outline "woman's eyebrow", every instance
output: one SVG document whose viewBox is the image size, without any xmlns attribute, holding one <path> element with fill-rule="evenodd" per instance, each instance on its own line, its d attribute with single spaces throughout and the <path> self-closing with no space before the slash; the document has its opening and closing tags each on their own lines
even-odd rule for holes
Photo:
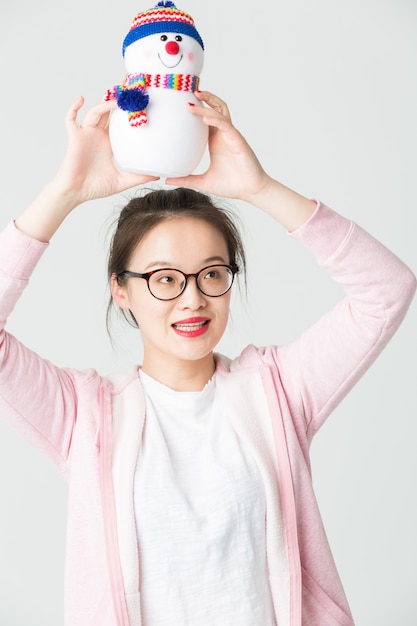
<svg viewBox="0 0 417 626">
<path fill-rule="evenodd" d="M 146 265 L 145 270 L 146 272 L 152 268 L 176 268 L 176 265 L 169 261 L 165 260 L 156 260 Z M 201 260 L 201 267 L 204 267 L 205 265 L 217 262 L 224 264 L 229 262 L 223 258 L 225 257 L 219 256 L 212 256 Z"/>
</svg>

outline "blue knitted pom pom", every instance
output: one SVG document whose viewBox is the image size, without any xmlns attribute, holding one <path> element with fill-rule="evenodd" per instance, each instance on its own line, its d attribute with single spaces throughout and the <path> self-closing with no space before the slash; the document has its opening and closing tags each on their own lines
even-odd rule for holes
<svg viewBox="0 0 417 626">
<path fill-rule="evenodd" d="M 159 7 L 164 8 L 176 8 L 175 4 L 169 0 L 159 1 L 155 8 Z"/>
<path fill-rule="evenodd" d="M 120 109 L 127 111 L 141 111 L 145 109 L 148 105 L 149 101 L 149 96 L 140 89 L 125 89 L 127 90 L 120 91 L 117 95 L 117 102 Z"/>
</svg>

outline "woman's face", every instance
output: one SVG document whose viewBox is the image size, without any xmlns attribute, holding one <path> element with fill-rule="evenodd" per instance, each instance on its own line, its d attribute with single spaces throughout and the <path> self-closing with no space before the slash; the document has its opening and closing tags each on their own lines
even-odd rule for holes
<svg viewBox="0 0 417 626">
<path fill-rule="evenodd" d="M 194 276 L 190 277 L 184 292 L 174 300 L 162 301 L 155 298 L 148 289 L 146 280 L 139 278 L 128 278 L 124 286 L 119 286 L 116 281 L 112 280 L 112 296 L 121 308 L 131 310 L 141 330 L 144 348 L 143 370 L 161 380 L 163 370 L 170 367 L 208 365 L 213 369 L 213 350 L 223 335 L 228 320 L 230 301 L 230 291 L 219 297 L 208 297 L 198 290 Z M 175 218 L 159 223 L 140 242 L 133 253 L 128 270 L 143 273 L 160 268 L 176 268 L 187 274 L 194 273 L 209 265 L 230 263 L 226 242 L 221 233 L 211 225 L 200 219 L 186 218 Z"/>
</svg>

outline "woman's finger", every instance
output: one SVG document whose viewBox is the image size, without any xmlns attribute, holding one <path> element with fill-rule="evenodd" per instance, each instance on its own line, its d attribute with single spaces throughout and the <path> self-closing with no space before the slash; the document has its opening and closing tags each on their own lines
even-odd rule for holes
<svg viewBox="0 0 417 626">
<path fill-rule="evenodd" d="M 65 119 L 66 124 L 69 128 L 77 124 L 77 116 L 79 111 L 82 107 L 84 103 L 84 99 L 81 95 L 77 100 L 73 102 L 73 103 L 68 110 Z"/>
<path fill-rule="evenodd" d="M 203 119 L 204 123 L 209 126 L 211 131 L 220 130 L 224 135 L 228 135 L 231 133 L 236 133 L 236 130 L 233 126 L 229 117 L 225 117 L 220 111 L 206 107 L 198 106 L 193 106 L 190 102 L 189 109 L 192 114 L 199 116 Z"/>
<path fill-rule="evenodd" d="M 114 101 L 103 101 L 98 104 L 90 108 L 87 112 L 82 123 L 82 127 L 96 127 L 105 128 L 107 127 L 109 115 L 111 111 L 117 107 L 117 103 Z"/>
<path fill-rule="evenodd" d="M 219 97 L 208 91 L 198 91 L 194 93 L 196 97 L 199 101 L 204 102 L 210 107 L 218 112 L 225 117 L 230 121 L 231 121 L 230 113 L 227 105 L 225 101 L 221 100 Z"/>
</svg>

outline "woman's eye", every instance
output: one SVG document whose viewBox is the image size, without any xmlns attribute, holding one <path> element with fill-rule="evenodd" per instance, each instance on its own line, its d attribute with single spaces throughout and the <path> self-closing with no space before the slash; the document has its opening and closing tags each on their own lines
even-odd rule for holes
<svg viewBox="0 0 417 626">
<path fill-rule="evenodd" d="M 163 276 L 162 276 L 157 280 L 162 284 L 170 284 L 174 282 L 176 282 L 175 281 L 174 277 L 167 275 Z"/>
<path fill-rule="evenodd" d="M 164 34 L 165 35 L 161 35 L 160 40 L 163 41 L 167 41 L 168 37 L 168 36 Z"/>
<path fill-rule="evenodd" d="M 219 272 L 216 270 L 211 270 L 205 274 L 204 277 L 206 279 L 218 279 L 220 276 Z"/>
</svg>

